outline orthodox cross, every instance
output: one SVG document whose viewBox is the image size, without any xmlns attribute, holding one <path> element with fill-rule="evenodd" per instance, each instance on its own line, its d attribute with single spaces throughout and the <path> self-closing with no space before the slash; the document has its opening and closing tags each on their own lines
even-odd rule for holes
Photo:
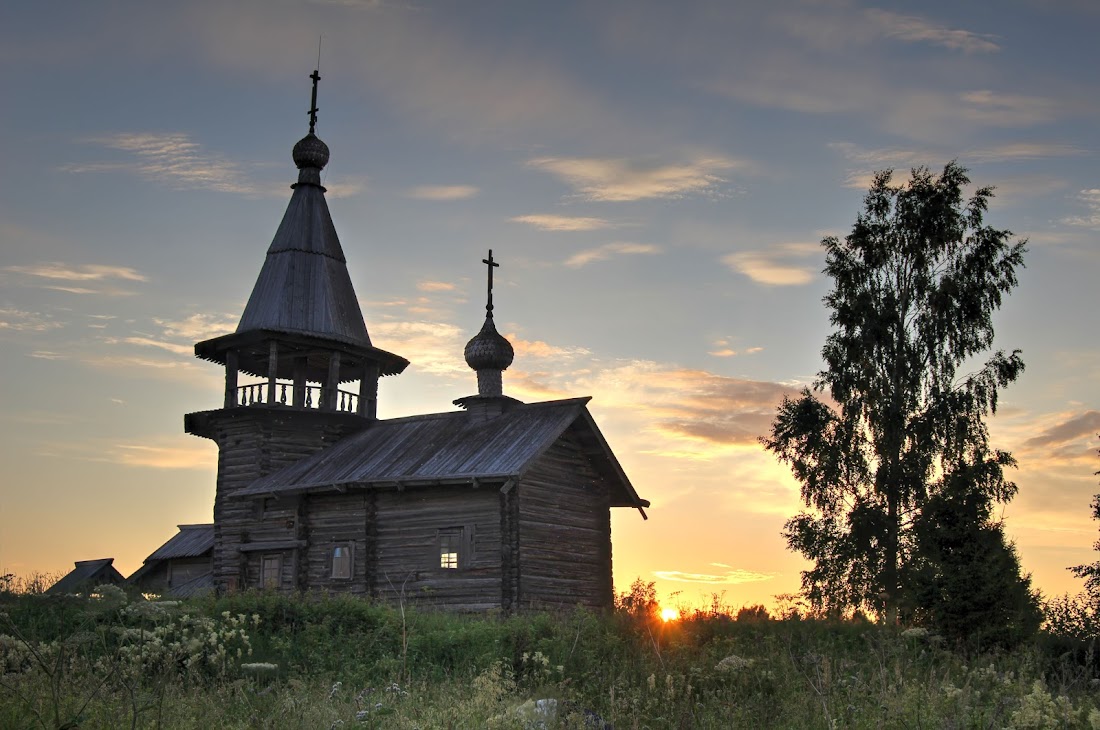
<svg viewBox="0 0 1100 730">
<path fill-rule="evenodd" d="M 311 109 L 309 110 L 310 120 L 309 133 L 314 135 L 318 112 L 317 103 L 317 96 L 318 82 L 320 78 L 318 70 L 314 70 L 310 77 L 313 81 L 312 92 Z"/>
<path fill-rule="evenodd" d="M 490 248 L 487 260 L 483 258 L 482 263 L 487 265 L 488 271 L 488 302 L 486 308 L 487 316 L 492 317 L 493 305 L 492 300 L 493 278 L 493 269 L 501 265 L 493 260 L 492 251 Z"/>
</svg>

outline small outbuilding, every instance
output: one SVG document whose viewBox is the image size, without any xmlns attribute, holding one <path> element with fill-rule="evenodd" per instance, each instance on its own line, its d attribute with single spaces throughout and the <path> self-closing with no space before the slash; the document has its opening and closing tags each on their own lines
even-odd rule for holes
<svg viewBox="0 0 1100 730">
<path fill-rule="evenodd" d="M 76 561 L 74 569 L 67 574 L 44 592 L 49 595 L 87 594 L 97 586 L 107 584 L 122 586 L 126 583 L 126 579 L 118 570 L 113 567 L 113 558 L 103 558 L 94 560 Z"/>
<path fill-rule="evenodd" d="M 146 558 L 142 565 L 126 581 L 144 594 L 154 594 L 167 598 L 185 598 L 209 592 L 213 589 L 211 557 L 214 543 L 214 525 L 210 523 L 178 525 L 178 533 Z"/>
</svg>

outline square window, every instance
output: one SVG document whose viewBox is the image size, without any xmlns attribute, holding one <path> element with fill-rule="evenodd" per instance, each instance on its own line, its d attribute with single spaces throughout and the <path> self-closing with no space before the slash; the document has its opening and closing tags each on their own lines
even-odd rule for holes
<svg viewBox="0 0 1100 730">
<path fill-rule="evenodd" d="M 332 552 L 332 566 L 331 577 L 334 579 L 350 579 L 352 576 L 352 550 L 350 544 L 335 545 Z"/>
<path fill-rule="evenodd" d="M 278 588 L 281 584 L 281 556 L 275 555 L 270 555 L 262 557 L 261 568 L 261 587 L 266 589 L 269 588 Z"/>
<path fill-rule="evenodd" d="M 460 527 L 439 530 L 438 537 L 439 568 L 459 570 L 464 559 L 463 552 L 463 545 L 464 529 Z"/>
</svg>

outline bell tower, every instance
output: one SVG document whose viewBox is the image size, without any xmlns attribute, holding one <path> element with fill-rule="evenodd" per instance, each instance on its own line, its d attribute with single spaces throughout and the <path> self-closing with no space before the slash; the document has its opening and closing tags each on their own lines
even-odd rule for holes
<svg viewBox="0 0 1100 730">
<path fill-rule="evenodd" d="M 236 331 L 195 344 L 195 356 L 225 367 L 225 384 L 222 408 L 185 415 L 186 432 L 216 441 L 219 451 L 215 512 L 214 581 L 219 590 L 241 585 L 240 545 L 250 540 L 242 527 L 253 501 L 233 498 L 235 493 L 258 478 L 307 456 L 351 433 L 368 427 L 377 417 L 377 383 L 381 376 L 400 374 L 409 361 L 372 345 L 324 194 L 320 174 L 329 159 L 329 147 L 316 136 L 318 71 L 314 70 L 309 133 L 294 145 L 292 157 L 299 172 L 288 207 L 273 239 Z"/>
</svg>

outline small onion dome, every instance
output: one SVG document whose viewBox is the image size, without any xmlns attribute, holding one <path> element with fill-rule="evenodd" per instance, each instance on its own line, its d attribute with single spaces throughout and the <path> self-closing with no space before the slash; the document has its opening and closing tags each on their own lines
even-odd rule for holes
<svg viewBox="0 0 1100 730">
<path fill-rule="evenodd" d="M 323 169 L 329 160 L 330 154 L 328 146 L 313 133 L 311 132 L 295 144 L 292 155 L 295 164 L 299 170 L 307 168 Z"/>
<path fill-rule="evenodd" d="M 469 367 L 475 371 L 488 370 L 506 370 L 513 361 L 514 355 L 513 348 L 507 339 L 498 333 L 490 313 L 479 333 L 467 343 L 464 352 L 465 359 Z"/>
</svg>

